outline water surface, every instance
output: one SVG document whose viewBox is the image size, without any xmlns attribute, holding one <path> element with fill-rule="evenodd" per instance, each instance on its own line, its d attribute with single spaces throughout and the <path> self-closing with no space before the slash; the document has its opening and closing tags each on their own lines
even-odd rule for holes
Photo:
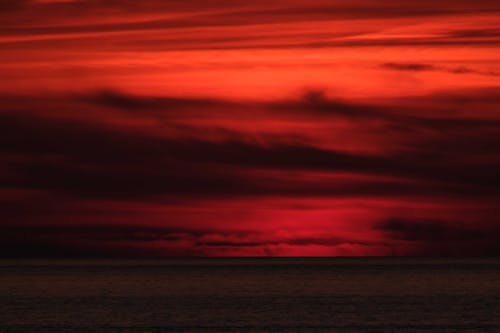
<svg viewBox="0 0 500 333">
<path fill-rule="evenodd" d="M 500 332 L 500 259 L 392 258 L 292 258 L 284 259 L 257 258 L 237 258 L 233 259 L 180 259 L 160 261 L 103 261 L 0 261 L 0 332 L 350 332 Z"/>
</svg>

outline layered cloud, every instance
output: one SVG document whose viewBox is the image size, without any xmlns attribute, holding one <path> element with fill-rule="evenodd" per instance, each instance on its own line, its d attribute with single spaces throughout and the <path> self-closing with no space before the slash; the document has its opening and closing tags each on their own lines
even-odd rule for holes
<svg viewBox="0 0 500 333">
<path fill-rule="evenodd" d="M 38 256 L 333 255 L 499 255 L 497 224 L 500 171 L 500 88 L 498 60 L 498 4 L 489 1 L 469 2 L 413 3 L 355 1 L 349 4 L 327 1 L 258 2 L 192 1 L 17 1 L 1 6 L 0 66 L 4 79 L 0 84 L 0 152 L 1 256 Z"/>
</svg>

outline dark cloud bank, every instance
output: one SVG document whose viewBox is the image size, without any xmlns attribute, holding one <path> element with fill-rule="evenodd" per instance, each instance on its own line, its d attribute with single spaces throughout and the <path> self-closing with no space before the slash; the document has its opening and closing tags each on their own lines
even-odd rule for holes
<svg viewBox="0 0 500 333">
<path fill-rule="evenodd" d="M 491 89 L 464 94 L 444 93 L 415 99 L 410 109 L 400 100 L 386 106 L 378 104 L 359 104 L 329 99 L 323 92 L 314 91 L 294 100 L 247 104 L 216 100 L 134 96 L 112 91 L 103 91 L 79 96 L 47 97 L 41 106 L 36 99 L 5 97 L 0 119 L 1 190 L 8 195 L 2 196 L 2 256 L 54 256 L 64 250 L 67 256 L 116 255 L 153 255 L 145 250 L 132 251 L 127 243 L 164 240 L 172 242 L 187 240 L 198 250 L 189 253 L 170 249 L 167 255 L 203 254 L 206 247 L 265 246 L 271 244 L 341 244 L 351 242 L 333 235 L 318 239 L 304 237 L 272 241 L 246 234 L 237 241 L 231 240 L 235 231 L 201 230 L 188 226 L 183 231 L 149 227 L 94 226 L 92 221 L 73 227 L 64 225 L 72 215 L 83 213 L 70 204 L 84 200 L 147 202 L 163 203 L 170 198 L 235 198 L 271 196 L 329 198 L 361 198 L 365 197 L 398 198 L 436 198 L 461 202 L 489 208 L 487 213 L 478 207 L 478 217 L 471 219 L 444 221 L 430 218 L 388 217 L 384 222 L 374 221 L 374 230 L 383 235 L 370 243 L 401 247 L 398 253 L 420 255 L 499 255 L 496 200 L 500 197 L 500 159 L 497 154 L 500 143 L 500 118 L 481 116 L 468 119 L 449 112 L 455 105 L 455 95 L 466 101 L 467 112 L 473 115 L 475 108 L 498 108 L 498 90 Z M 320 122 L 355 121 L 358 129 L 363 129 L 363 124 L 376 121 L 381 136 L 395 135 L 409 139 L 399 151 L 385 151 L 382 146 L 379 153 L 360 153 L 325 148 L 295 139 L 293 133 L 283 132 L 279 138 L 263 135 L 258 141 L 229 128 L 214 128 L 222 133 L 217 141 L 207 136 L 205 131 L 194 125 L 206 115 L 233 109 L 236 113 L 255 108 L 263 110 L 271 116 L 316 117 Z M 158 131 L 141 131 L 107 123 L 85 115 L 73 116 L 74 110 L 99 109 L 102 120 L 120 115 L 158 120 Z M 350 173 L 348 181 L 342 184 L 260 175 L 257 171 Z M 200 117 L 192 119 L 189 136 L 179 135 L 176 119 L 184 112 Z M 429 117 L 415 113 L 420 100 L 443 112 L 441 117 Z M 43 195 L 31 199 L 17 199 L 7 194 L 16 190 L 37 191 Z M 229 240 L 204 240 L 203 234 L 220 233 Z M 43 202 L 55 197 L 58 204 L 48 205 Z M 419 66 L 411 66 L 403 70 L 428 70 Z M 369 181 L 356 175 L 371 176 Z"/>
</svg>

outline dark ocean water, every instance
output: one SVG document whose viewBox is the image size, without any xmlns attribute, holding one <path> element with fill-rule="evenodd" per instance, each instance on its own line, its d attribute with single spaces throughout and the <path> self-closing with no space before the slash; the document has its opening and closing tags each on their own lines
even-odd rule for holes
<svg viewBox="0 0 500 333">
<path fill-rule="evenodd" d="M 0 332 L 245 332 L 500 332 L 500 259 L 335 258 L 263 259 L 186 259 L 157 261 L 0 261 Z"/>
</svg>

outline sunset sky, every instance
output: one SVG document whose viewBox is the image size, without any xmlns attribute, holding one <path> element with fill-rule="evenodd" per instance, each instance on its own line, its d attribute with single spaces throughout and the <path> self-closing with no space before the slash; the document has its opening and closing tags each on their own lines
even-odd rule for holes
<svg viewBox="0 0 500 333">
<path fill-rule="evenodd" d="M 454 1 L 297 0 L 257 1 L 227 0 L 122 0 L 13 0 L 0 2 L 0 257 L 109 257 L 224 256 L 491 255 L 500 255 L 500 0 Z"/>
</svg>

